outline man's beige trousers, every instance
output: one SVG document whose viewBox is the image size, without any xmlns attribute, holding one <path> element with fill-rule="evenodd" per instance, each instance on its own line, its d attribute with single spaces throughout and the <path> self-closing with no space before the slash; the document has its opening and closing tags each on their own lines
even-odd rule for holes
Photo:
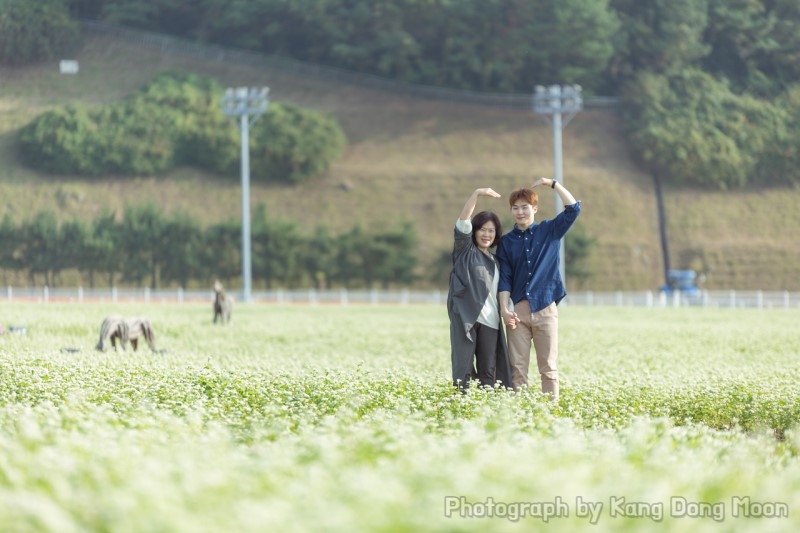
<svg viewBox="0 0 800 533">
<path fill-rule="evenodd" d="M 532 342 L 535 350 L 538 368 L 541 378 L 541 384 L 542 392 L 550 394 L 553 401 L 558 399 L 559 389 L 557 363 L 558 351 L 558 310 L 554 301 L 547 307 L 532 314 L 527 300 L 523 300 L 515 305 L 514 309 L 519 320 L 515 329 L 507 328 L 507 333 L 512 376 L 512 385 L 515 391 L 528 384 L 528 375 Z"/>
</svg>

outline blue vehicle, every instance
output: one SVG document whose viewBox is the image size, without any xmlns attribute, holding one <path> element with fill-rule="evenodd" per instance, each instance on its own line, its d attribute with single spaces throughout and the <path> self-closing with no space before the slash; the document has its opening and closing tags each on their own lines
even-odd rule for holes
<svg viewBox="0 0 800 533">
<path fill-rule="evenodd" d="M 700 290 L 696 284 L 697 274 L 694 270 L 669 270 L 667 273 L 667 284 L 663 285 L 660 290 L 669 295 L 676 291 L 691 297 L 700 296 Z"/>
</svg>

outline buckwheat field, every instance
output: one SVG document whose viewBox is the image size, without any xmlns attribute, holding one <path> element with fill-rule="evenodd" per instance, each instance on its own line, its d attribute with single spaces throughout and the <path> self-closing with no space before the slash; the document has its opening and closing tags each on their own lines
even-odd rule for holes
<svg viewBox="0 0 800 533">
<path fill-rule="evenodd" d="M 666 309 L 564 306 L 560 308 L 561 399 L 554 405 L 533 390 L 521 392 L 473 387 L 464 395 L 451 388 L 447 314 L 443 306 L 238 305 L 228 326 L 213 325 L 211 304 L 87 304 L 4 302 L 0 304 L 0 514 L 0 530 L 12 532 L 519 531 L 548 528 L 561 531 L 796 531 L 800 524 L 800 310 Z M 110 313 L 147 316 L 152 322 L 158 354 L 141 345 L 138 350 L 96 352 L 100 323 Z M 539 384 L 534 364 L 530 382 Z"/>
</svg>

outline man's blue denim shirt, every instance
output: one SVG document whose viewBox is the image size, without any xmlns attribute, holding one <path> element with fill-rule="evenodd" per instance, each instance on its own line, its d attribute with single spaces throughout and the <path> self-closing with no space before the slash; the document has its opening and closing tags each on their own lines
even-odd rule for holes
<svg viewBox="0 0 800 533">
<path fill-rule="evenodd" d="M 500 270 L 499 292 L 510 292 L 511 301 L 515 304 L 526 298 L 532 313 L 545 308 L 553 302 L 559 303 L 567 294 L 559 270 L 559 251 L 561 238 L 565 235 L 577 218 L 581 209 L 580 200 L 573 205 L 565 206 L 564 210 L 553 219 L 535 223 L 523 231 L 516 227 L 502 237 L 496 252 Z"/>
</svg>

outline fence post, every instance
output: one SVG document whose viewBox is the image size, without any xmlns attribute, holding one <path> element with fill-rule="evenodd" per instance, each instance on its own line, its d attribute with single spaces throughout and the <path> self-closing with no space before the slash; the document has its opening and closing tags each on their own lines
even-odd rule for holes
<svg viewBox="0 0 800 533">
<path fill-rule="evenodd" d="M 587 305 L 591 306 L 594 304 L 593 291 L 588 291 L 587 294 Z"/>
<path fill-rule="evenodd" d="M 149 287 L 145 287 L 144 290 L 144 299 L 145 303 L 149 303 L 150 299 L 150 291 Z"/>
<path fill-rule="evenodd" d="M 621 307 L 623 304 L 623 296 L 621 291 L 616 291 L 615 298 L 617 307 Z"/>
<path fill-rule="evenodd" d="M 13 299 L 13 290 L 11 286 L 9 285 L 7 288 L 7 299 L 10 303 Z"/>
<path fill-rule="evenodd" d="M 184 299 L 184 292 L 182 287 L 178 287 L 177 292 L 177 299 L 179 303 L 183 303 Z"/>
<path fill-rule="evenodd" d="M 653 307 L 653 296 L 652 291 L 646 291 L 645 296 L 646 305 L 648 308 Z"/>
<path fill-rule="evenodd" d="M 735 308 L 736 306 L 736 295 L 735 290 L 730 290 L 729 293 L 729 304 L 731 308 Z"/>
<path fill-rule="evenodd" d="M 316 305 L 318 302 L 317 296 L 316 292 L 314 288 L 310 288 L 308 294 L 309 305 Z"/>
<path fill-rule="evenodd" d="M 118 292 L 116 286 L 113 286 L 111 290 L 111 294 L 112 302 L 116 303 L 118 298 Z"/>
<path fill-rule="evenodd" d="M 788 309 L 790 306 L 790 296 L 789 291 L 784 291 L 784 307 Z"/>
<path fill-rule="evenodd" d="M 373 305 L 378 305 L 378 294 L 377 292 L 374 288 L 370 290 L 370 300 Z"/>
<path fill-rule="evenodd" d="M 759 290 L 758 292 L 757 290 L 756 298 L 757 306 L 760 310 L 764 306 L 763 291 Z"/>
<path fill-rule="evenodd" d="M 83 290 L 82 286 L 79 286 L 78 289 L 78 299 L 79 303 L 83 303 L 84 300 L 83 295 Z"/>
<path fill-rule="evenodd" d="M 400 300 L 401 305 L 408 305 L 409 303 L 409 291 L 408 289 L 404 289 L 401 294 L 401 302 Z"/>
<path fill-rule="evenodd" d="M 348 293 L 346 288 L 342 287 L 341 289 L 340 287 L 340 304 L 343 306 L 347 306 L 349 302 Z"/>
</svg>

